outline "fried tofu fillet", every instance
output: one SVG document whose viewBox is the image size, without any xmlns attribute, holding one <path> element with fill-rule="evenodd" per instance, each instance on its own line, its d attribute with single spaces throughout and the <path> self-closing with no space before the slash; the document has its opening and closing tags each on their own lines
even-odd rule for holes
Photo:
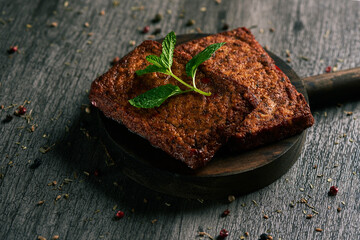
<svg viewBox="0 0 360 240">
<path fill-rule="evenodd" d="M 314 120 L 309 107 L 303 95 L 297 91 L 288 78 L 275 64 L 274 61 L 255 39 L 255 38 L 247 28 L 238 28 L 233 30 L 209 36 L 191 41 L 177 46 L 176 50 L 184 52 L 194 56 L 210 44 L 221 42 L 227 42 L 211 58 L 203 63 L 199 67 L 206 76 L 211 78 L 231 80 L 238 83 L 246 88 L 256 96 L 256 108 L 249 114 L 245 118 L 237 127 L 229 143 L 229 147 L 233 150 L 241 150 L 251 148 L 288 137 L 296 134 L 313 125 Z"/>
<path fill-rule="evenodd" d="M 161 73 L 150 73 L 140 76 L 136 75 L 136 71 L 144 68 L 149 65 L 145 58 L 149 55 L 161 55 L 161 44 L 155 41 L 145 41 L 123 58 L 107 72 L 98 78 L 92 83 L 89 98 L 92 104 L 99 109 L 108 117 L 124 125 L 131 131 L 145 138 L 154 146 L 160 148 L 171 156 L 183 162 L 192 169 L 196 169 L 205 165 L 228 139 L 245 118 L 256 106 L 255 97 L 247 88 L 235 81 L 209 74 L 206 78 L 201 70 L 197 71 L 196 84 L 199 89 L 213 94 L 209 97 L 193 92 L 178 95 L 170 98 L 158 108 L 146 109 L 137 108 L 129 104 L 128 100 L 133 98 L 153 88 L 167 84 L 178 85 L 182 90 L 187 89 L 173 78 Z M 191 80 L 186 76 L 185 65 L 192 58 L 187 54 L 175 50 L 172 70 L 174 74 L 191 84 Z"/>
</svg>

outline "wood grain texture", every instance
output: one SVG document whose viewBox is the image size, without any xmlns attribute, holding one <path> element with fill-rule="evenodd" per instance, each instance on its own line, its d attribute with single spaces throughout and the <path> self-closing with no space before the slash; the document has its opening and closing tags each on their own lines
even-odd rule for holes
<svg viewBox="0 0 360 240">
<path fill-rule="evenodd" d="M 149 25 L 152 31 L 161 27 L 160 37 L 172 30 L 179 34 L 194 32 L 198 26 L 204 32 L 220 32 L 224 21 L 232 28 L 240 26 L 250 27 L 260 43 L 286 60 L 286 49 L 290 50 L 291 65 L 300 75 L 305 77 L 323 73 L 328 65 L 343 69 L 359 67 L 360 29 L 358 22 L 360 18 L 360 5 L 358 1 L 315 0 L 303 1 L 297 0 L 283 1 L 223 0 L 221 5 L 212 0 L 196 1 L 185 0 L 159 1 L 92 1 L 88 0 L 76 1 L 57 1 L 35 0 L 31 1 L 3 0 L 0 4 L 0 104 L 6 107 L 0 111 L 1 120 L 14 112 L 14 108 L 5 108 L 12 104 L 22 104 L 26 99 L 32 102 L 26 105 L 34 118 L 29 125 L 24 118 L 15 117 L 8 124 L 0 123 L 1 138 L 0 143 L 0 184 L 0 239 L 36 239 L 40 234 L 50 240 L 53 235 L 59 235 L 61 239 L 200 239 L 198 232 L 203 230 L 215 237 L 223 227 L 230 231 L 228 239 L 238 239 L 247 231 L 251 235 L 246 239 L 258 239 L 260 234 L 269 231 L 275 239 L 357 239 L 360 226 L 360 189 L 359 176 L 360 162 L 359 136 L 360 101 L 353 101 L 337 106 L 333 104 L 313 110 L 316 123 L 309 131 L 305 147 L 299 159 L 287 174 L 274 183 L 257 192 L 237 198 L 234 202 L 209 200 L 204 202 L 170 197 L 144 188 L 120 174 L 119 166 L 112 166 L 100 139 L 95 136 L 91 115 L 86 113 L 82 104 L 88 104 L 87 94 L 91 81 L 106 70 L 114 57 L 123 55 L 133 48 L 128 41 L 133 40 L 138 44 L 149 36 L 136 29 Z M 331 185 L 338 185 L 340 189 L 337 197 L 328 197 L 327 192 Z M 117 222 L 112 218 L 117 210 L 125 211 L 125 217 Z M 12 45 L 18 45 L 20 52 L 8 56 L 7 49 Z M 163 20 L 155 24 L 150 22 L 157 12 L 163 14 Z M 43 163 L 36 169 L 29 169 L 31 164 L 38 157 Z M 305 214 L 312 213 L 311 205 L 318 213 L 311 219 L 305 219 Z M 221 213 L 228 208 L 231 212 L 227 218 L 220 218 Z M 185 27 L 189 18 L 196 21 L 195 26 Z M 45 155 L 38 149 L 54 145 Z M 34 124 L 38 124 L 34 132 L 26 130 Z M 297 202 L 306 197 L 309 205 Z M 59 23 L 56 29 L 48 26 L 53 22 Z M 54 180 L 58 181 L 56 186 L 46 186 Z M 42 206 L 35 205 L 39 200 L 46 200 Z M 316 227 L 322 228 L 324 232 L 315 232 Z M 96 168 L 99 172 L 99 177 L 93 176 Z M 102 9 L 106 11 L 104 17 L 99 14 Z M 350 117 L 343 111 L 354 112 Z M 292 201 L 296 202 L 293 208 L 289 206 Z M 57 195 L 63 196 L 55 202 Z M 84 26 L 85 21 L 89 23 L 89 27 Z M 66 200 L 63 194 L 70 194 Z M 265 213 L 270 219 L 263 219 Z M 338 213 L 336 207 L 342 207 Z"/>
</svg>

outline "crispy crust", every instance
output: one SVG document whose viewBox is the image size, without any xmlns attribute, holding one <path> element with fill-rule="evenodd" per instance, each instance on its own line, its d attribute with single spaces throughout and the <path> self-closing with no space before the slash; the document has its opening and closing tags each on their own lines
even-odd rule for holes
<svg viewBox="0 0 360 240">
<path fill-rule="evenodd" d="M 234 150 L 240 150 L 252 148 L 267 143 L 279 140 L 296 134 L 313 125 L 314 120 L 309 107 L 303 95 L 298 92 L 284 73 L 276 67 L 274 62 L 271 58 L 256 40 L 249 30 L 245 28 L 238 28 L 233 30 L 194 40 L 178 46 L 176 49 L 187 53 L 193 56 L 201 51 L 210 44 L 220 42 L 226 42 L 226 44 L 216 52 L 212 58 L 200 65 L 200 69 L 208 76 L 215 78 L 224 78 L 231 79 L 246 87 L 251 92 L 255 95 L 258 104 L 254 111 L 247 115 L 244 121 L 238 126 L 229 146 Z"/>
<path fill-rule="evenodd" d="M 97 107 L 107 116 L 125 125 L 129 130 L 146 138 L 154 146 L 160 148 L 175 158 L 180 160 L 193 169 L 203 166 L 210 160 L 218 149 L 227 141 L 229 137 L 240 124 L 247 114 L 251 112 L 256 104 L 254 96 L 243 86 L 232 80 L 213 77 L 204 80 L 204 74 L 200 70 L 197 74 L 197 87 L 203 90 L 212 92 L 212 96 L 208 97 L 192 92 L 170 98 L 158 108 L 150 109 L 139 109 L 130 105 L 128 100 L 152 88 L 170 83 L 185 89 L 176 80 L 161 73 L 152 73 L 141 76 L 136 76 L 135 71 L 143 69 L 149 64 L 144 57 L 152 54 L 160 56 L 162 45 L 154 41 L 145 41 L 122 59 L 106 73 L 99 77 L 92 83 L 89 98 L 93 105 Z M 186 77 L 185 70 L 185 65 L 190 58 L 188 54 L 175 51 L 172 71 L 183 79 L 191 80 Z"/>
</svg>

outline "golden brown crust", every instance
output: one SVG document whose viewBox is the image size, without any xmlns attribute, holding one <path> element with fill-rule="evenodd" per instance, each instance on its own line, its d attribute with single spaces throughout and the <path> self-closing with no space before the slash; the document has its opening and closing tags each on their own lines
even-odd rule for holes
<svg viewBox="0 0 360 240">
<path fill-rule="evenodd" d="M 251 92 L 255 95 L 258 104 L 254 111 L 247 115 L 244 121 L 238 126 L 232 142 L 232 146 L 237 150 L 251 148 L 287 137 L 293 135 L 302 131 L 313 124 L 314 120 L 311 114 L 310 109 L 303 95 L 297 92 L 286 75 L 276 67 L 274 62 L 271 58 L 255 39 L 249 30 L 245 28 L 238 28 L 233 30 L 206 37 L 188 42 L 177 47 L 177 50 L 186 52 L 193 56 L 201 51 L 210 44 L 220 42 L 226 42 L 226 44 L 217 51 L 212 58 L 200 65 L 200 69 L 209 76 L 216 78 L 224 78 L 231 79 L 246 87 Z"/>
<path fill-rule="evenodd" d="M 93 105 L 97 107 L 107 116 L 123 124 L 131 131 L 140 135 L 149 140 L 152 145 L 160 148 L 175 158 L 181 160 L 193 169 L 203 166 L 210 160 L 221 145 L 225 143 L 235 128 L 253 108 L 253 95 L 241 85 L 231 80 L 226 80 L 214 77 L 204 80 L 204 75 L 200 70 L 197 74 L 197 87 L 204 91 L 212 91 L 212 96 L 208 97 L 192 92 L 170 98 L 158 108 L 150 109 L 139 109 L 130 105 L 128 100 L 152 88 L 170 83 L 176 85 L 185 90 L 175 79 L 160 73 L 153 73 L 137 76 L 134 71 L 143 69 L 149 64 L 144 57 L 152 54 L 160 56 L 162 45 L 154 41 L 145 41 L 126 56 L 106 73 L 95 80 L 92 84 L 89 98 Z M 191 83 L 185 73 L 185 64 L 190 58 L 188 54 L 175 51 L 174 56 L 173 70 L 174 74 Z"/>
</svg>

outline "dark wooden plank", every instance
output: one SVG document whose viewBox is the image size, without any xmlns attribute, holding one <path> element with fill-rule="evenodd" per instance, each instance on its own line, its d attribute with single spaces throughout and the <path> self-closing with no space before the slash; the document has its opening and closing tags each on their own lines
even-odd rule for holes
<svg viewBox="0 0 360 240">
<path fill-rule="evenodd" d="M 133 48 L 128 41 L 133 40 L 138 44 L 150 34 L 142 34 L 136 29 L 149 25 L 152 31 L 156 28 L 161 28 L 160 37 L 172 30 L 179 34 L 195 32 L 197 27 L 206 32 L 220 32 L 224 20 L 231 28 L 258 25 L 252 30 L 261 44 L 286 60 L 286 49 L 290 50 L 291 66 L 302 76 L 310 76 L 323 73 L 328 65 L 342 70 L 360 66 L 358 54 L 360 40 L 358 20 L 360 16 L 360 3 L 356 1 L 280 1 L 224 1 L 217 5 L 214 0 L 199 1 L 181 0 L 165 1 L 118 1 L 119 5 L 114 7 L 113 1 L 68 1 L 68 7 L 63 6 L 66 1 L 35 1 L 5 0 L 0 2 L 1 17 L 0 26 L 0 105 L 21 104 L 27 99 L 32 101 L 26 106 L 35 119 L 28 125 L 24 119 L 16 117 L 9 123 L 0 125 L 0 173 L 4 175 L 0 182 L 0 239 L 36 239 L 39 234 L 49 239 L 57 233 L 61 239 L 197 239 L 198 230 L 203 230 L 215 237 L 223 227 L 230 231 L 229 239 L 239 239 L 247 230 L 250 234 L 249 239 L 256 239 L 262 233 L 270 230 L 275 239 L 356 239 L 359 226 L 359 157 L 359 119 L 360 103 L 356 101 L 314 109 L 316 124 L 309 130 L 305 147 L 300 158 L 287 174 L 271 185 L 257 192 L 238 198 L 233 202 L 209 200 L 202 203 L 195 200 L 179 199 L 156 193 L 133 182 L 120 174 L 119 167 L 107 165 L 108 159 L 100 140 L 95 138 L 90 115 L 83 111 L 80 104 L 88 104 L 86 91 L 95 77 L 105 71 L 113 57 L 123 55 Z M 305 197 L 319 214 L 314 214 L 314 219 L 306 219 L 303 210 L 311 214 L 311 209 L 304 204 L 297 203 L 294 208 L 288 207 L 291 201 L 298 201 Z M 58 188 L 66 177 L 73 180 L 58 190 L 46 185 L 56 179 Z M 125 212 L 125 218 L 114 222 L 114 205 Z M 330 185 L 339 185 L 340 191 L 336 197 L 326 196 Z M 19 45 L 20 53 L 9 56 L 5 51 L 13 44 Z M 43 163 L 35 170 L 28 168 L 35 158 L 40 158 Z M 150 21 L 157 13 L 163 13 L 164 19 L 155 25 Z M 39 147 L 56 144 L 46 155 L 39 152 Z M 0 110 L 0 118 L 13 113 L 14 108 Z M 226 218 L 219 217 L 227 207 L 232 213 Z M 39 124 L 33 134 L 26 130 L 33 124 Z M 189 18 L 196 21 L 194 26 L 185 26 Z M 48 26 L 54 21 L 59 24 L 55 29 Z M 42 206 L 35 206 L 39 200 L 46 200 Z M 92 174 L 97 168 L 101 174 L 97 177 Z M 323 232 L 315 232 L 315 227 L 324 228 Z M 63 196 L 55 204 L 54 199 L 59 195 Z M 89 129 L 90 140 L 83 129 Z M 352 111 L 353 115 L 349 116 L 343 111 Z M 268 220 L 263 219 L 264 214 L 270 215 Z M 105 16 L 98 15 L 104 8 Z M 89 22 L 89 28 L 84 27 L 84 22 Z M 340 205 L 342 212 L 335 211 Z M 91 176 L 84 175 L 84 171 L 89 172 Z M 205 13 L 199 10 L 206 6 Z M 67 192 L 70 198 L 63 199 Z M 185 17 L 179 18 L 183 10 Z M 79 176 L 75 180 L 74 171 Z"/>
</svg>

